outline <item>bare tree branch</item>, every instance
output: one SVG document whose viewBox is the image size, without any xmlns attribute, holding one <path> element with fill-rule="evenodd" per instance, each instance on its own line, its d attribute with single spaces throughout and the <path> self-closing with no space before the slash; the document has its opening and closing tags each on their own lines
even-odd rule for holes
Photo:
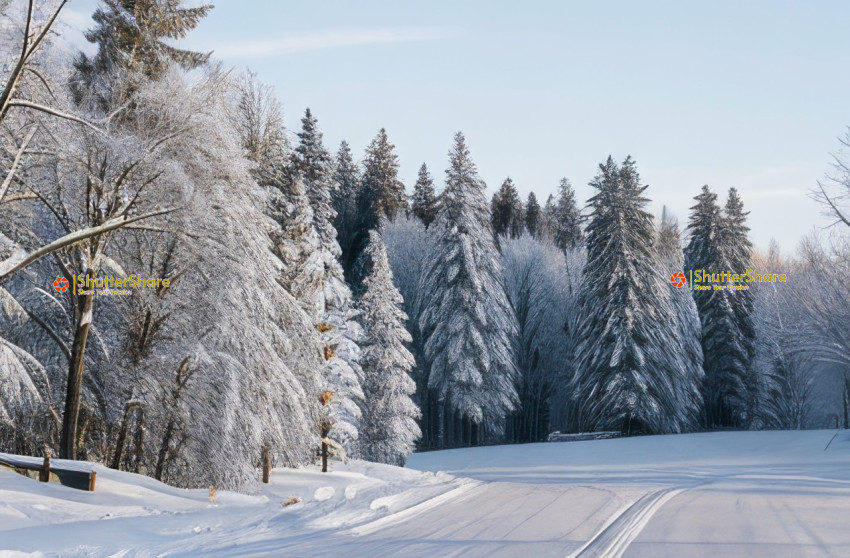
<svg viewBox="0 0 850 558">
<path fill-rule="evenodd" d="M 834 214 L 839 220 L 841 222 L 850 228 L 850 220 L 846 217 L 843 214 L 833 201 L 827 194 L 822 184 L 818 181 L 818 185 L 821 195 L 822 199 L 826 202 Z"/>
<path fill-rule="evenodd" d="M 18 201 L 32 199 L 37 199 L 40 197 L 36 194 L 32 193 L 27 193 L 23 194 L 12 195 L 8 196 L 0 202 L 0 204 L 4 204 L 9 203 L 14 201 Z"/>
</svg>

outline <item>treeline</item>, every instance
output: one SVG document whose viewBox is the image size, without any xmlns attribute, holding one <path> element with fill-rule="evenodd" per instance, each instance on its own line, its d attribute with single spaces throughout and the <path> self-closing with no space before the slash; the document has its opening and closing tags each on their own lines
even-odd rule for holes
<svg viewBox="0 0 850 558">
<path fill-rule="evenodd" d="M 382 128 L 359 160 L 345 141 L 333 154 L 325 145 L 318 121 L 308 108 L 294 134 L 287 129 L 276 93 L 253 74 L 224 71 L 207 53 L 178 50 L 168 43 L 196 27 L 212 7 L 182 8 L 176 2 L 107 0 L 94 15 L 95 27 L 86 35 L 98 52 L 68 60 L 49 36 L 56 12 L 40 13 L 23 1 L 5 5 L 2 41 L 22 47 L 3 69 L 0 120 L 3 148 L 0 195 L 0 451 L 93 460 L 183 486 L 254 488 L 261 465 L 298 466 L 313 462 L 321 438 L 348 456 L 401 465 L 414 449 L 544 440 L 550 431 L 620 430 L 628 434 L 680 432 L 709 428 L 797 428 L 849 422 L 850 382 L 843 380 L 843 401 L 818 398 L 816 380 L 828 373 L 840 378 L 850 362 L 847 234 L 805 240 L 796 258 L 756 253 L 747 239 L 746 210 L 733 188 L 722 206 L 708 186 L 697 196 L 685 232 L 668 213 L 655 220 L 634 160 L 605 160 L 591 184 L 594 194 L 583 209 L 566 178 L 541 206 L 533 192 L 523 203 L 509 178 L 489 201 L 463 134 L 454 136 L 442 181 L 423 164 L 409 195 L 398 175 L 399 156 Z M 787 274 L 787 283 L 753 285 L 749 291 L 693 291 L 670 284 L 671 274 L 693 270 L 744 272 L 748 268 Z M 63 289 L 62 281 L 132 274 L 159 281 L 156 288 L 136 288 L 130 296 L 108 296 Z M 842 220 L 841 196 L 850 181 L 839 173 L 820 190 L 827 208 Z"/>
</svg>

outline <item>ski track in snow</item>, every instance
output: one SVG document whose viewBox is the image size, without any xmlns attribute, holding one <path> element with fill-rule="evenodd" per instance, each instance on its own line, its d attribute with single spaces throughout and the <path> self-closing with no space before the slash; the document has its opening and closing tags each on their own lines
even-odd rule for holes
<svg viewBox="0 0 850 558">
<path fill-rule="evenodd" d="M 633 540 L 637 537 L 653 516 L 665 503 L 685 490 L 680 488 L 667 488 L 648 493 L 611 520 L 601 531 L 576 552 L 569 555 L 570 558 L 600 557 L 611 558 L 620 558 Z"/>
</svg>

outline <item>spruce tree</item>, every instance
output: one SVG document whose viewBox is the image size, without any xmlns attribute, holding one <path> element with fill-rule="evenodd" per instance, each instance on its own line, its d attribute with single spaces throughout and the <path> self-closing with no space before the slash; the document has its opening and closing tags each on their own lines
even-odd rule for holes
<svg viewBox="0 0 850 558">
<path fill-rule="evenodd" d="M 421 434 L 417 421 L 421 413 L 411 398 L 417 386 L 409 375 L 415 363 L 413 356 L 405 345 L 413 340 L 404 325 L 408 317 L 401 308 L 404 300 L 393 284 L 393 277 L 383 240 L 377 231 L 371 231 L 366 256 L 370 262 L 370 272 L 364 281 L 365 291 L 358 304 L 362 309 L 363 323 L 368 333 L 362 360 L 364 378 L 365 408 L 369 412 L 364 416 L 360 439 L 363 458 L 372 461 L 403 466 L 408 455 L 413 452 L 414 444 Z"/>
<path fill-rule="evenodd" d="M 524 215 L 522 205 L 517 189 L 509 176 L 503 183 L 500 188 L 493 196 L 491 202 L 491 220 L 494 233 L 497 237 L 503 235 L 516 238 L 522 234 L 524 227 Z"/>
<path fill-rule="evenodd" d="M 667 323 L 672 317 L 672 304 L 654 253 L 655 234 L 652 216 L 644 209 L 648 202 L 633 161 L 628 157 L 619 168 L 610 156 L 590 185 L 598 191 L 589 201 L 592 212 L 587 231 L 587 259 L 580 296 L 580 318 L 574 387 L 581 410 L 583 428 L 620 430 L 626 433 L 646 432 L 651 433 L 676 432 L 691 428 L 687 410 L 689 402 L 679 400 L 681 393 L 688 391 L 676 366 L 676 356 L 670 354 Z"/>
<path fill-rule="evenodd" d="M 748 405 L 748 367 L 749 359 L 746 346 L 742 342 L 741 333 L 736 323 L 735 296 L 738 291 L 722 290 L 694 290 L 692 292 L 700 316 L 705 378 L 703 388 L 704 420 L 707 427 L 718 427 L 741 426 L 745 421 Z M 724 271 L 741 273 L 732 269 L 733 263 L 730 258 L 734 250 L 729 250 L 729 239 L 724 218 L 717 203 L 717 197 L 706 185 L 695 199 L 697 203 L 692 208 L 688 227 L 690 239 L 685 251 L 685 272 L 700 271 L 711 274 L 718 274 Z"/>
<path fill-rule="evenodd" d="M 730 188 L 725 208 L 724 223 L 725 248 L 729 251 L 728 261 L 734 273 L 743 273 L 753 266 L 751 257 L 752 249 L 752 244 L 748 237 L 749 229 L 746 223 L 749 212 L 743 211 L 743 203 L 735 188 Z M 734 291 L 739 301 L 735 306 L 737 322 L 747 346 L 747 351 L 751 359 L 754 353 L 754 340 L 755 336 L 752 323 L 752 319 L 754 292 L 750 290 Z"/>
<path fill-rule="evenodd" d="M 91 17 L 97 25 L 85 33 L 86 40 L 98 46 L 98 52 L 92 58 L 81 52 L 74 62 L 75 71 L 70 83 L 74 101 L 79 104 L 87 93 L 94 93 L 101 109 L 106 110 L 126 101 L 137 85 L 130 79 L 119 89 L 110 86 L 108 77 L 118 72 L 128 71 L 151 80 L 159 80 L 165 73 L 169 64 L 174 63 L 187 70 L 196 68 L 206 63 L 211 54 L 179 49 L 167 42 L 185 37 L 214 8 L 210 3 L 194 7 L 180 7 L 180 0 L 104 0 Z"/>
<path fill-rule="evenodd" d="M 581 229 L 581 214 L 576 201 L 575 193 L 568 179 L 562 178 L 559 185 L 557 201 L 554 208 L 553 239 L 557 247 L 564 251 L 574 248 L 582 243 L 583 235 Z"/>
<path fill-rule="evenodd" d="M 657 253 L 660 268 L 665 277 L 670 276 L 671 281 L 665 281 L 672 306 L 672 317 L 661 325 L 667 329 L 667 336 L 670 342 L 669 355 L 673 364 L 670 370 L 671 374 L 681 376 L 676 385 L 681 389 L 677 399 L 682 403 L 683 418 L 691 427 L 700 423 L 702 407 L 702 389 L 704 378 L 701 339 L 701 325 L 696 305 L 686 285 L 682 287 L 676 287 L 672 284 L 672 275 L 677 272 L 682 272 L 684 263 L 681 234 L 677 220 L 668 213 L 665 206 L 663 210 L 658 232 Z"/>
<path fill-rule="evenodd" d="M 442 194 L 442 207 L 434 224 L 433 247 L 425 258 L 421 280 L 423 307 L 419 323 L 425 342 L 425 354 L 430 366 L 428 388 L 439 403 L 443 420 L 436 421 L 444 442 L 477 443 L 479 424 L 492 433 L 502 432 L 505 415 L 515 408 L 517 397 L 515 383 L 517 375 L 511 341 L 518 329 L 502 283 L 501 262 L 491 227 L 485 194 L 485 185 L 478 175 L 462 134 L 458 132 L 450 156 L 450 165 L 446 172 L 446 186 Z M 457 432 L 455 418 L 460 418 L 461 432 Z"/>
<path fill-rule="evenodd" d="M 736 290 L 729 293 L 734 313 L 735 327 L 738 333 L 738 341 L 744 349 L 745 383 L 748 391 L 747 398 L 747 422 L 751 419 L 756 410 L 757 400 L 757 382 L 752 365 L 756 350 L 756 339 L 755 326 L 753 318 L 755 301 L 753 289 Z M 723 217 L 723 248 L 729 253 L 726 257 L 732 273 L 743 274 L 753 267 L 751 258 L 752 244 L 748 238 L 749 228 L 746 223 L 749 212 L 744 212 L 743 203 L 735 188 L 730 188 Z"/>
<path fill-rule="evenodd" d="M 366 212 L 364 224 L 365 229 L 369 230 L 376 229 L 381 217 L 387 217 L 390 221 L 394 219 L 398 211 L 407 209 L 408 203 L 403 184 L 398 177 L 398 157 L 395 152 L 395 146 L 388 139 L 386 131 L 383 127 L 367 148 L 364 160 L 364 168 L 363 183 L 361 189 L 362 194 L 359 209 Z"/>
<path fill-rule="evenodd" d="M 308 108 L 302 121 L 302 130 L 298 133 L 299 142 L 292 155 L 291 174 L 303 182 L 313 215 L 312 225 L 318 236 L 318 245 L 322 274 L 321 292 L 316 294 L 323 303 L 313 315 L 322 340 L 325 365 L 322 371 L 324 386 L 335 394 L 328 413 L 333 425 L 331 432 L 353 456 L 358 454 L 358 431 L 360 423 L 363 393 L 361 388 L 362 372 L 359 364 L 360 350 L 358 345 L 363 335 L 361 327 L 354 319 L 356 312 L 352 306 L 352 294 L 345 280 L 339 258 L 341 254 L 333 221 L 336 217 L 331 194 L 334 187 L 331 165 L 331 157 L 322 144 L 322 134 L 312 113 Z"/>
<path fill-rule="evenodd" d="M 554 243 L 554 236 L 556 229 L 556 202 L 553 194 L 550 194 L 547 199 L 542 211 L 542 215 L 540 228 L 541 238 L 543 238 Z"/>
<path fill-rule="evenodd" d="M 417 181 L 414 188 L 412 207 L 413 214 L 424 224 L 427 229 L 436 217 L 438 209 L 437 198 L 435 192 L 433 181 L 424 162 L 420 168 Z"/>
<path fill-rule="evenodd" d="M 351 250 L 345 255 L 344 264 L 346 271 L 356 284 L 363 276 L 363 269 L 356 263 L 368 244 L 369 231 L 378 229 L 382 218 L 394 220 L 398 211 L 407 211 L 408 205 L 403 183 L 398 178 L 399 164 L 394 145 L 389 141 L 385 129 L 382 128 L 367 148 L 363 162 L 363 176 L 357 199 L 357 223 Z"/>
<path fill-rule="evenodd" d="M 335 186 L 332 177 L 331 156 L 322 143 L 322 135 L 316 119 L 308 107 L 301 121 L 302 128 L 298 135 L 299 142 L 294 151 L 292 159 L 292 166 L 303 182 L 313 213 L 313 224 L 319 236 L 325 272 L 325 290 L 324 295 L 326 308 L 339 308 L 345 306 L 350 295 L 340 263 L 341 250 L 337 240 L 337 233 L 333 224 L 336 214 L 332 202 L 332 192 Z"/>
<path fill-rule="evenodd" d="M 338 150 L 334 167 L 333 178 L 335 187 L 332 191 L 333 206 L 336 212 L 334 223 L 337 233 L 337 238 L 341 249 L 342 261 L 346 261 L 351 250 L 357 228 L 357 196 L 359 191 L 361 178 L 359 169 L 353 158 L 350 148 L 347 142 L 343 140 Z"/>
<path fill-rule="evenodd" d="M 525 207 L 525 228 L 531 236 L 537 238 L 540 236 L 541 220 L 541 209 L 534 192 L 530 192 Z"/>
</svg>

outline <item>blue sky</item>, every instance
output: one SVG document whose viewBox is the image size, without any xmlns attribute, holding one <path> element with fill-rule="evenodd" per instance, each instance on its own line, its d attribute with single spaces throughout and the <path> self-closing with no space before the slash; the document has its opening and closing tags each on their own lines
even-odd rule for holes
<svg viewBox="0 0 850 558">
<path fill-rule="evenodd" d="M 227 65 L 249 66 L 278 90 L 290 128 L 297 129 L 305 106 L 314 110 L 332 150 L 345 138 L 359 155 L 379 129 L 385 126 L 400 155 L 402 179 L 411 190 L 420 164 L 425 161 L 441 183 L 453 133 L 460 129 L 466 134 L 473 156 L 491 192 L 509 175 L 525 197 L 531 189 L 543 201 L 565 175 L 571 180 L 582 202 L 592 194 L 587 184 L 609 153 L 619 160 L 630 154 L 636 159 L 656 213 L 666 203 L 684 224 L 693 195 L 706 183 L 723 196 L 730 185 L 738 188 L 751 215 L 752 239 L 762 248 L 774 237 L 790 253 L 802 235 L 829 223 L 808 193 L 828 169 L 830 157 L 850 120 L 850 51 L 846 27 L 850 17 L 850 2 L 770 1 L 654 2 L 303 2 L 297 1 L 219 1 L 210 16 L 180 46 L 214 51 Z M 69 17 L 79 26 L 93 1 L 71 0 Z"/>
</svg>

